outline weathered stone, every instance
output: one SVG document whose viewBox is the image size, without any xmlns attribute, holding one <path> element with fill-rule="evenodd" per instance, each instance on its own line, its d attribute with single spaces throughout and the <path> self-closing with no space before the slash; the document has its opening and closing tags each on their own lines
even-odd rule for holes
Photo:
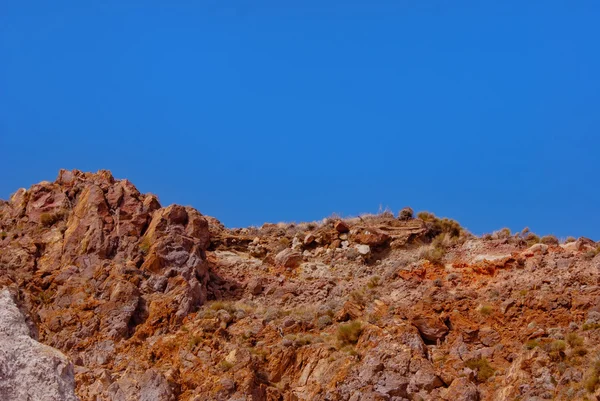
<svg viewBox="0 0 600 401">
<path fill-rule="evenodd" d="M 7 401 L 34 400 L 55 401 L 74 401 L 79 399 L 75 394 L 74 368 L 66 356 L 57 350 L 36 341 L 30 337 L 30 331 L 23 316 L 17 307 L 8 290 L 0 290 L 0 399 Z"/>
<path fill-rule="evenodd" d="M 355 247 L 359 254 L 362 255 L 366 255 L 370 254 L 371 250 L 370 246 L 368 245 L 356 245 Z"/>
<path fill-rule="evenodd" d="M 419 315 L 412 319 L 413 326 L 415 325 L 423 337 L 425 339 L 429 341 L 437 341 L 443 339 L 449 331 L 448 327 L 444 323 L 440 318 L 436 316 L 423 315 Z"/>
<path fill-rule="evenodd" d="M 339 233 L 345 233 L 349 232 L 349 228 L 347 224 L 343 221 L 341 220 L 339 220 L 335 222 L 334 225 L 335 230 Z"/>
<path fill-rule="evenodd" d="M 300 252 L 287 248 L 277 254 L 275 258 L 275 262 L 280 266 L 288 268 L 295 268 L 301 263 L 302 259 L 302 255 Z"/>
<path fill-rule="evenodd" d="M 476 386 L 470 381 L 466 377 L 462 377 L 454 380 L 447 390 L 443 398 L 448 401 L 479 401 L 479 394 Z"/>
<path fill-rule="evenodd" d="M 358 243 L 374 247 L 380 246 L 386 243 L 390 238 L 388 234 L 372 229 L 368 229 L 353 236 L 354 241 L 358 242 Z"/>
</svg>

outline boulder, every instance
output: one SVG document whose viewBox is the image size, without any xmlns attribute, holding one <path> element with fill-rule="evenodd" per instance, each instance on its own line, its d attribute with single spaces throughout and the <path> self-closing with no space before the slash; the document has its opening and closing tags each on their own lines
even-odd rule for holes
<svg viewBox="0 0 600 401">
<path fill-rule="evenodd" d="M 372 247 L 380 246 L 386 243 L 390 239 L 389 235 L 383 232 L 373 229 L 367 229 L 357 234 L 353 235 L 352 239 L 356 242 L 364 245 L 368 245 Z"/>
<path fill-rule="evenodd" d="M 0 399 L 7 401 L 34 400 L 53 401 L 74 401 L 79 400 L 74 391 L 75 383 L 73 365 L 66 356 L 56 349 L 42 344 L 31 338 L 29 329 L 24 318 L 7 289 L 0 291 Z"/>
<path fill-rule="evenodd" d="M 335 222 L 334 225 L 335 230 L 339 233 L 345 233 L 349 232 L 349 226 L 344 222 L 345 221 L 339 220 Z"/>
<path fill-rule="evenodd" d="M 449 331 L 448 327 L 444 323 L 438 316 L 424 315 L 418 315 L 412 319 L 412 323 L 419 331 L 424 339 L 426 340 L 435 342 L 444 338 Z"/>
<path fill-rule="evenodd" d="M 276 264 L 282 267 L 290 268 L 294 268 L 298 266 L 302 261 L 302 254 L 295 250 L 287 248 L 283 250 L 276 255 L 275 260 Z"/>
<path fill-rule="evenodd" d="M 479 394 L 476 385 L 471 382 L 468 378 L 464 377 L 460 377 L 454 380 L 448 388 L 444 396 L 444 400 L 451 401 L 479 401 Z"/>
</svg>

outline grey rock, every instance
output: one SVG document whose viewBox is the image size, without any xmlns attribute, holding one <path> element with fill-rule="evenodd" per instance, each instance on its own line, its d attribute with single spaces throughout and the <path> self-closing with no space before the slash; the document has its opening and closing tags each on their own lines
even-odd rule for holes
<svg viewBox="0 0 600 401">
<path fill-rule="evenodd" d="M 58 350 L 40 343 L 30 337 L 29 329 L 10 292 L 6 289 L 0 292 L 0 398 L 4 401 L 38 400 L 43 401 L 74 401 L 79 400 L 74 391 L 74 367 L 67 357 Z"/>
</svg>

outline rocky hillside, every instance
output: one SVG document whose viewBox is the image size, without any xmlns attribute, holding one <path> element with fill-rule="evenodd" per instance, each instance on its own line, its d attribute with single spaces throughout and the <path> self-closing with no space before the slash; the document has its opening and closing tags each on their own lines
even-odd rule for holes
<svg viewBox="0 0 600 401">
<path fill-rule="evenodd" d="M 600 244 L 584 237 L 560 242 L 553 237 L 540 237 L 528 232 L 512 234 L 506 229 L 478 239 L 453 221 L 405 209 L 397 217 L 389 213 L 348 219 L 330 218 L 318 223 L 266 224 L 259 228 L 230 229 L 192 208 L 174 205 L 162 208 L 156 196 L 140 193 L 128 180 L 115 180 L 109 172 L 88 173 L 62 170 L 55 182 L 45 182 L 18 191 L 0 205 L 0 398 L 4 400 L 38 399 L 43 400 L 190 400 L 348 400 L 357 401 L 394 400 L 600 400 Z"/>
</svg>

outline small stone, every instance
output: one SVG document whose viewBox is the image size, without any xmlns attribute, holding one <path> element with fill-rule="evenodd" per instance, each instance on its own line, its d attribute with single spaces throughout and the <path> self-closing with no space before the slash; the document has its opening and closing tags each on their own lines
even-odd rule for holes
<svg viewBox="0 0 600 401">
<path fill-rule="evenodd" d="M 235 383 L 231 378 L 227 377 L 223 377 L 220 379 L 220 383 L 223 389 L 229 393 L 233 392 L 235 389 Z"/>
<path fill-rule="evenodd" d="M 261 294 L 264 288 L 263 281 L 261 278 L 254 277 L 249 281 L 247 285 L 247 289 L 249 290 L 252 295 L 257 295 Z"/>
<path fill-rule="evenodd" d="M 356 249 L 360 255 L 368 255 L 371 251 L 370 246 L 368 245 L 358 245 L 357 244 Z"/>
<path fill-rule="evenodd" d="M 476 386 L 470 381 L 465 377 L 460 377 L 452 381 L 452 384 L 448 388 L 446 394 L 445 399 L 451 401 L 479 401 L 479 394 Z"/>
<path fill-rule="evenodd" d="M 288 268 L 295 268 L 301 263 L 302 259 L 302 254 L 299 252 L 288 248 L 278 253 L 275 258 L 275 262 L 279 265 Z"/>
<path fill-rule="evenodd" d="M 347 224 L 344 222 L 340 220 L 335 223 L 334 224 L 334 228 L 340 233 L 345 233 L 349 232 L 349 228 Z"/>
<path fill-rule="evenodd" d="M 310 245 L 314 242 L 316 238 L 315 238 L 314 234 L 310 233 L 306 235 L 303 242 L 306 246 Z"/>
</svg>

